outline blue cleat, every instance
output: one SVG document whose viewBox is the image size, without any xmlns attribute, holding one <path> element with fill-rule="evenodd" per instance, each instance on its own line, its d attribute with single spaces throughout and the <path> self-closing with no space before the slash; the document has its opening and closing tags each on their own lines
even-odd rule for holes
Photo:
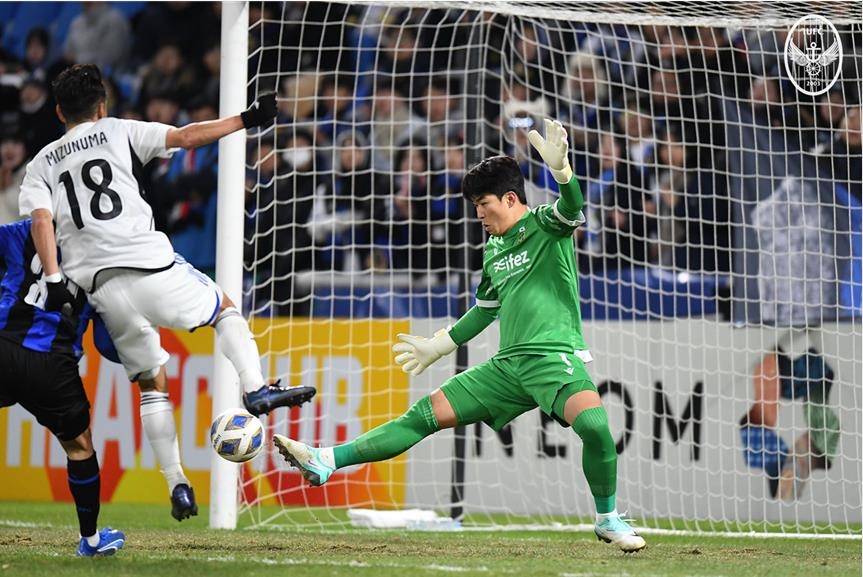
<svg viewBox="0 0 863 577">
<path fill-rule="evenodd" d="M 78 547 L 75 554 L 80 557 L 89 557 L 109 555 L 113 555 L 125 545 L 125 536 L 123 532 L 106 527 L 99 532 L 99 542 L 97 546 L 90 546 L 85 537 L 81 537 Z"/>
<path fill-rule="evenodd" d="M 313 486 L 321 486 L 326 482 L 335 470 L 321 461 L 319 454 L 320 450 L 295 441 L 278 434 L 274 434 L 273 439 L 275 445 L 286 461 L 299 470 L 304 478 Z"/>
<path fill-rule="evenodd" d="M 171 515 L 179 521 L 193 516 L 197 516 L 198 512 L 198 507 L 195 499 L 194 490 L 188 485 L 183 483 L 175 486 L 172 492 L 171 497 L 172 508 Z"/>
<path fill-rule="evenodd" d="M 624 553 L 633 553 L 641 550 L 646 547 L 646 542 L 619 514 L 605 519 L 595 524 L 595 532 L 597 539 L 609 543 L 613 543 L 619 547 Z"/>
<path fill-rule="evenodd" d="M 255 391 L 243 394 L 243 402 L 245 407 L 252 415 L 257 416 L 268 413 L 273 409 L 284 406 L 291 407 L 299 406 L 311 400 L 316 395 L 316 389 L 311 386 L 280 387 L 277 380 L 274 384 L 266 385 Z"/>
</svg>

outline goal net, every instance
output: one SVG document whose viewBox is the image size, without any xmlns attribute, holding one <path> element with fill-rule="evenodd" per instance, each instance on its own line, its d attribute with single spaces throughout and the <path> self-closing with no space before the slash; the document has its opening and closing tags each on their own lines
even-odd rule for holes
<svg viewBox="0 0 863 577">
<path fill-rule="evenodd" d="M 511 154 L 523 168 L 530 206 L 555 200 L 558 188 L 525 136 L 545 118 L 559 119 L 569 130 L 572 166 L 586 196 L 586 224 L 574 234 L 586 338 L 596 360 L 589 369 L 607 408 L 619 455 L 617 504 L 642 529 L 859 536 L 861 520 L 861 282 L 861 26 L 858 5 L 829 2 L 471 2 L 250 2 L 248 95 L 279 90 L 277 125 L 247 137 L 244 304 L 270 376 L 319 388 L 315 401 L 300 408 L 274 410 L 266 419 L 266 429 L 319 447 L 342 443 L 397 416 L 457 372 L 493 356 L 497 346 L 497 324 L 416 379 L 407 377 L 394 362 L 391 347 L 398 333 L 429 335 L 472 307 L 485 239 L 472 208 L 459 194 L 465 168 L 490 155 Z M 591 521 L 595 509 L 581 467 L 581 443 L 576 435 L 536 409 L 497 432 L 482 424 L 441 431 L 396 459 L 339 470 L 323 488 L 309 488 L 271 447 L 240 473 L 240 515 L 256 525 L 338 527 L 350 523 L 349 509 L 429 509 L 469 527 L 520 525 L 569 526 Z"/>
</svg>

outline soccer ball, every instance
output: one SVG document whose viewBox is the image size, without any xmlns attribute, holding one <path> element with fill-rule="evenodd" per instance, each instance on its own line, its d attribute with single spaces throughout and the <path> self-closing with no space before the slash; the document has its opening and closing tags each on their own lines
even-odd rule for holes
<svg viewBox="0 0 863 577">
<path fill-rule="evenodd" d="M 213 448 L 219 456 L 229 461 L 241 463 L 253 459 L 263 448 L 265 437 L 263 426 L 259 419 L 241 408 L 232 408 L 221 413 L 213 422 L 210 429 L 210 439 Z"/>
</svg>

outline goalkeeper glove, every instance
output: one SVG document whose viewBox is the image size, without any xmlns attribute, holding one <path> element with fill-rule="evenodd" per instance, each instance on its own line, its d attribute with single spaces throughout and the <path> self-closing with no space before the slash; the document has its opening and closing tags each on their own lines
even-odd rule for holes
<svg viewBox="0 0 863 577">
<path fill-rule="evenodd" d="M 559 184 L 566 184 L 572 179 L 573 173 L 568 160 L 568 145 L 567 132 L 560 122 L 555 120 L 545 119 L 545 139 L 535 130 L 531 130 L 528 135 L 529 141 L 542 157 L 544 161 L 549 167 L 554 178 Z"/>
<path fill-rule="evenodd" d="M 245 129 L 257 127 L 267 124 L 273 120 L 277 114 L 276 97 L 276 93 L 265 93 L 260 96 L 257 102 L 240 114 Z"/>
<path fill-rule="evenodd" d="M 395 344 L 392 350 L 398 354 L 395 358 L 396 363 L 402 366 L 403 371 L 417 377 L 429 366 L 443 356 L 452 353 L 458 346 L 449 335 L 448 328 L 438 330 L 431 339 L 405 334 L 398 334 L 398 338 L 401 342 Z"/>
</svg>

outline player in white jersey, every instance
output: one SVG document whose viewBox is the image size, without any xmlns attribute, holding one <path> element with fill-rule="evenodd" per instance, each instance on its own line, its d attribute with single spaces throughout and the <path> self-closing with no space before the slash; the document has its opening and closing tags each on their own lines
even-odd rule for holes
<svg viewBox="0 0 863 577">
<path fill-rule="evenodd" d="M 182 469 L 172 405 L 168 398 L 164 365 L 170 356 L 160 345 L 159 326 L 191 330 L 208 324 L 215 327 L 219 345 L 238 373 L 246 408 L 257 416 L 279 406 L 298 406 L 314 397 L 314 387 L 281 387 L 267 384 L 262 376 L 258 348 L 244 318 L 218 285 L 176 255 L 167 236 L 156 230 L 143 179 L 143 166 L 155 158 L 168 156 L 179 147 L 189 149 L 211 143 L 233 132 L 270 123 L 276 115 L 275 93 L 262 95 L 257 103 L 241 114 L 216 120 L 190 124 L 180 128 L 158 123 L 108 118 L 101 73 L 95 65 L 76 65 L 63 71 L 53 84 L 57 115 L 66 127 L 66 134 L 40 151 L 28 165 L 19 196 L 20 215 L 33 218 L 32 233 L 47 284 L 46 310 L 60 310 L 71 298 L 62 281 L 64 274 L 87 291 L 89 300 L 102 317 L 130 380 L 137 381 L 141 389 L 141 417 L 144 430 L 170 488 L 173 516 L 179 520 L 198 514 L 194 494 Z M 63 272 L 58 265 L 57 243 L 63 255 Z"/>
</svg>

